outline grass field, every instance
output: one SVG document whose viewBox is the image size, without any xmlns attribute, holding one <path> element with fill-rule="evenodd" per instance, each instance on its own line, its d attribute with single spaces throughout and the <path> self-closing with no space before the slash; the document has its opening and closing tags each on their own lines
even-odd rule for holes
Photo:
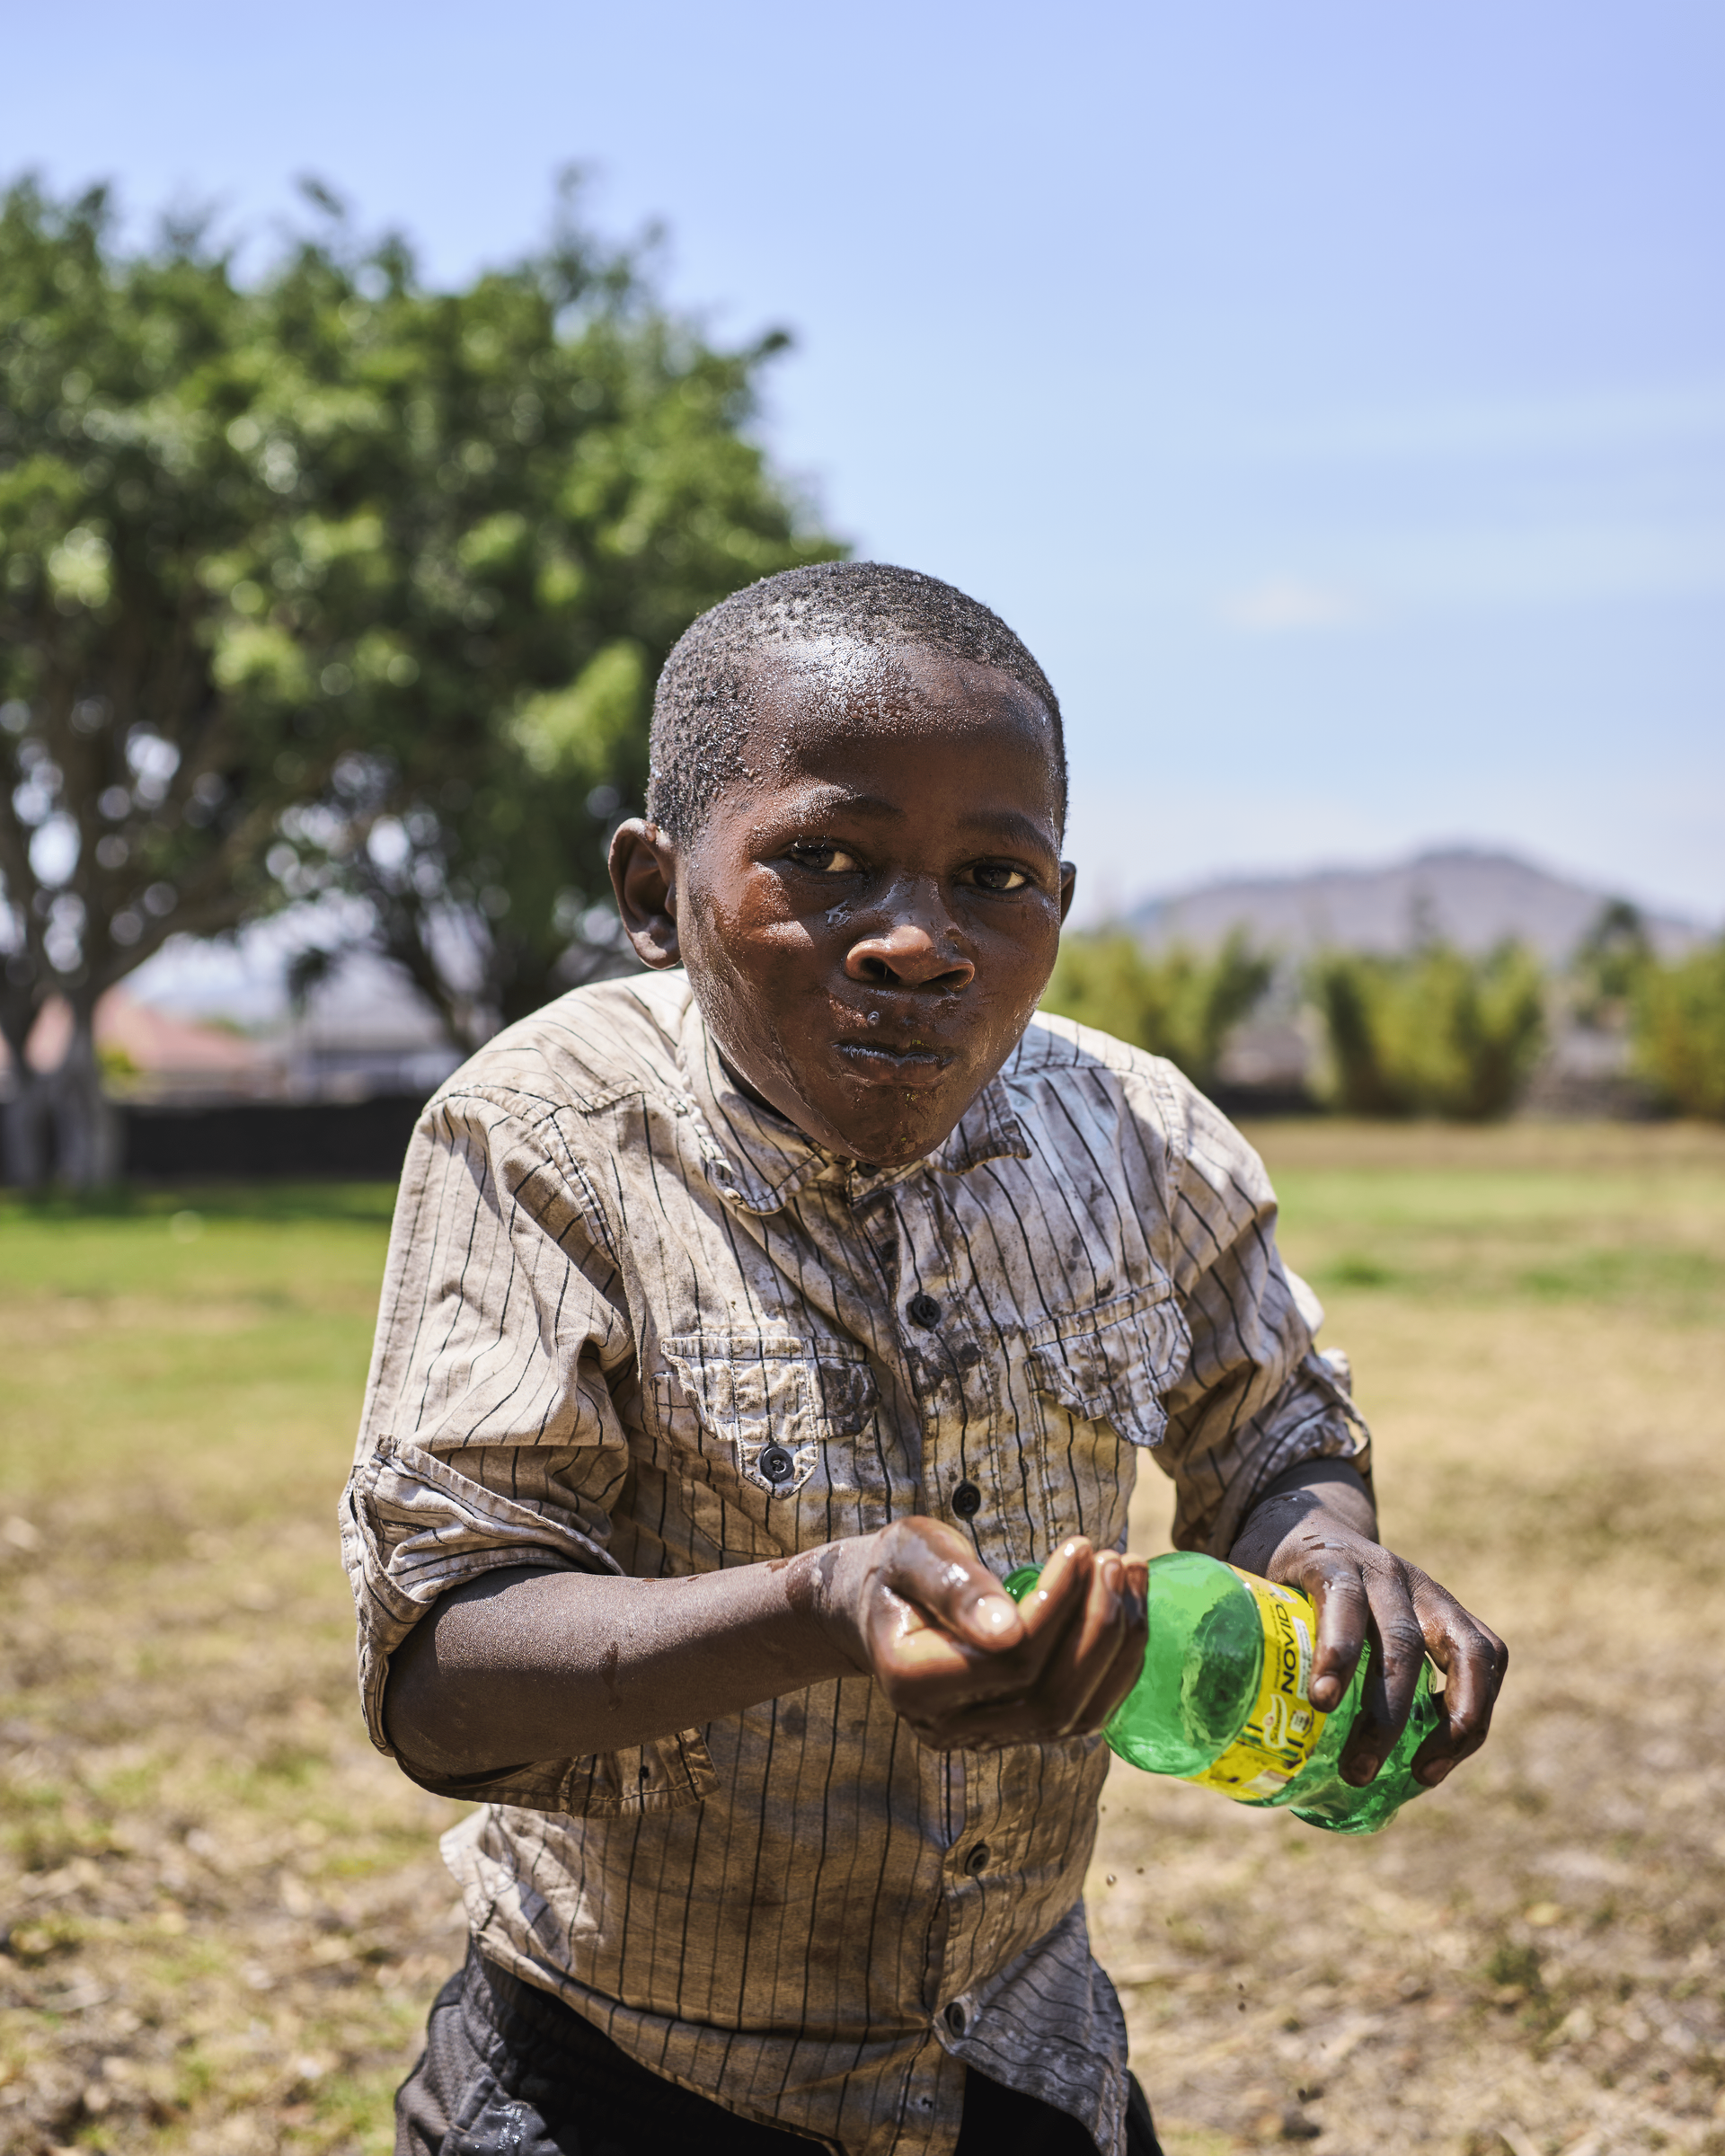
<svg viewBox="0 0 1725 2156">
<path fill-rule="evenodd" d="M 1285 1198 L 1284 1246 L 1323 1295 L 1376 1434 L 1385 1533 L 1494 1621 L 1516 1653 L 1497 1737 L 1483 1757 L 1374 1840 L 1352 1842 L 1116 1768 L 1089 1902 L 1098 1948 L 1126 1999 L 1136 2057 L 1175 2156 L 1308 2139 L 1333 2156 L 1418 2148 L 1449 2156 L 1725 2149 L 1725 1705 L 1717 1645 L 1725 1616 L 1725 1132 L 1524 1127 L 1467 1134 L 1308 1124 L 1257 1131 Z M 413 1789 L 367 1746 L 352 1702 L 349 1607 L 334 1555 L 333 1508 L 351 1441 L 387 1224 L 385 1189 L 143 1195 L 111 1212 L 0 1205 L 0 2151 L 346 2152 L 388 2147 L 388 2093 L 410 2057 L 431 1990 L 460 1953 L 460 1926 L 432 1843 L 456 1809 Z M 1166 1490 L 1153 1471 L 1137 1503 L 1142 1541 L 1162 1547 Z"/>
</svg>

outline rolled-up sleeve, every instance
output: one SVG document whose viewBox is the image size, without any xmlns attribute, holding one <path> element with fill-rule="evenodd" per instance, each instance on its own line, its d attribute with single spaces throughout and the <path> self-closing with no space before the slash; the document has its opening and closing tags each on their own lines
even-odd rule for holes
<svg viewBox="0 0 1725 2156">
<path fill-rule="evenodd" d="M 1174 1277 L 1191 1335 L 1191 1352 L 1181 1378 L 1164 1398 L 1170 1426 L 1156 1456 L 1176 1483 L 1175 1544 L 1225 1557 L 1257 1496 L 1287 1468 L 1318 1457 L 1344 1460 L 1369 1474 L 1369 1433 L 1352 1403 L 1347 1358 L 1318 1352 L 1313 1339 L 1323 1314 L 1313 1292 L 1285 1267 L 1275 1241 L 1276 1200 L 1262 1162 L 1246 1140 L 1205 1099 L 1182 1086 L 1171 1122 L 1168 1195 Z"/>
<path fill-rule="evenodd" d="M 553 1117 L 505 1093 L 474 1090 L 434 1100 L 411 1141 L 398 1201 L 356 1461 L 341 1503 L 342 1554 L 357 1605 L 361 1699 L 373 1744 L 390 1752 L 382 1710 L 391 1654 L 440 1595 L 491 1570 L 531 1566 L 616 1573 L 609 1550 L 611 1510 L 629 1469 L 627 1439 L 613 1402 L 612 1382 L 632 1365 L 634 1345 L 603 1225 Z"/>
</svg>

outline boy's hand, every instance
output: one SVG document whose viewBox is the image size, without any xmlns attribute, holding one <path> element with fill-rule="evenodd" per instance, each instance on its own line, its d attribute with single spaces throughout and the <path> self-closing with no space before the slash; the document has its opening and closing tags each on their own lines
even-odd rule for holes
<svg viewBox="0 0 1725 2156">
<path fill-rule="evenodd" d="M 833 1545 L 825 1614 L 844 1639 L 849 1659 L 871 1672 L 892 1705 L 924 1744 L 937 1749 L 988 1749 L 1089 1734 L 1101 1727 L 1137 1679 L 1146 1639 L 1144 1560 L 1095 1550 L 1085 1537 L 1064 1542 L 1023 1606 L 1015 1604 L 962 1535 L 941 1523 L 916 1516 L 874 1533 Z"/>
<path fill-rule="evenodd" d="M 1359 1787 L 1373 1780 L 1405 1726 L 1426 1655 L 1445 1673 L 1444 1724 L 1421 1746 L 1412 1764 L 1418 1779 L 1432 1787 L 1484 1743 L 1509 1657 L 1507 1645 L 1422 1570 L 1387 1551 L 1376 1539 L 1376 1517 L 1370 1496 L 1358 1474 L 1343 1463 L 1317 1460 L 1279 1477 L 1252 1513 L 1230 1554 L 1230 1561 L 1265 1578 L 1303 1588 L 1317 1606 L 1317 1637 L 1311 1694 L 1314 1704 L 1327 1712 L 1342 1700 L 1365 1644 L 1373 1648 L 1361 1710 L 1340 1763 L 1344 1779 Z"/>
</svg>

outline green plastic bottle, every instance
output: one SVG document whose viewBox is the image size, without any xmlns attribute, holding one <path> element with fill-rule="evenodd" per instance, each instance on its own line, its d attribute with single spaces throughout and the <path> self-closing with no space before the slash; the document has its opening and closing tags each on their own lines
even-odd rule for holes
<svg viewBox="0 0 1725 2156">
<path fill-rule="evenodd" d="M 1102 1732 L 1114 1752 L 1136 1767 L 1208 1786 L 1253 1807 L 1287 1807 L 1307 1824 L 1341 1833 L 1375 1833 L 1425 1786 L 1411 1775 L 1412 1757 L 1443 1717 L 1429 1685 L 1429 1665 L 1422 1668 L 1408 1725 L 1373 1782 L 1361 1789 L 1341 1780 L 1337 1763 L 1360 1707 L 1367 1657 L 1363 1654 L 1342 1701 L 1325 1715 L 1309 1699 L 1315 1629 L 1312 1602 L 1301 1590 L 1269 1582 L 1198 1552 L 1174 1552 L 1149 1562 L 1149 1635 L 1142 1674 Z M 1004 1585 L 1021 1602 L 1039 1578 L 1040 1566 L 1015 1569 Z"/>
</svg>

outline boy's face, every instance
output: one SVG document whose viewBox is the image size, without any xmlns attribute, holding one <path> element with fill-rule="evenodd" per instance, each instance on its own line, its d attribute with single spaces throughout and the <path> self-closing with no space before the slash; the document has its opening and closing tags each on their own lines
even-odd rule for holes
<svg viewBox="0 0 1725 2156">
<path fill-rule="evenodd" d="M 1048 982 L 1075 873 L 1058 859 L 1058 804 L 1052 727 L 1038 698 L 1003 673 L 914 646 L 885 650 L 842 642 L 764 664 L 743 761 L 752 776 L 727 788 L 690 844 L 680 847 L 639 819 L 622 827 L 613 852 L 613 872 L 625 927 L 646 964 L 686 964 L 710 1028 L 738 1076 L 822 1147 L 880 1167 L 898 1167 L 938 1147 L 1014 1047 Z"/>
</svg>

